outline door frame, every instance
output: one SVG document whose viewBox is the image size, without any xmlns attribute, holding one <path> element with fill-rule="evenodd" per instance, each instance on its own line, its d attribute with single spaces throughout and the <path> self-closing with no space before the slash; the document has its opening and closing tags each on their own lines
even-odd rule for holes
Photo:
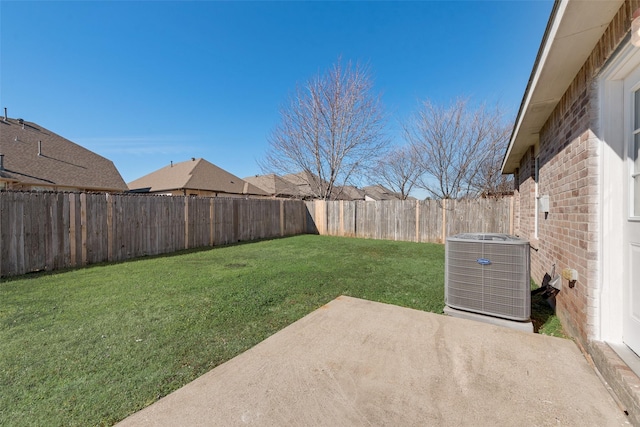
<svg viewBox="0 0 640 427">
<path fill-rule="evenodd" d="M 625 269 L 628 265 L 628 239 L 625 232 L 629 216 L 629 202 L 627 164 L 627 131 L 625 127 L 626 96 L 625 91 L 625 80 L 631 73 L 640 68 L 640 50 L 627 41 L 603 68 L 598 80 L 597 89 L 599 109 L 594 131 L 599 139 L 599 221 L 599 271 L 598 296 L 594 335 L 595 339 L 616 343 L 624 343 L 623 339 L 626 289 L 628 285 L 628 278 Z"/>
<path fill-rule="evenodd" d="M 640 354 L 640 290 L 638 284 L 633 282 L 633 273 L 638 273 L 637 260 L 640 256 L 640 215 L 635 213 L 634 182 L 633 175 L 635 167 L 631 154 L 635 148 L 636 137 L 640 126 L 637 122 L 638 112 L 635 108 L 639 108 L 637 95 L 640 91 L 640 67 L 636 67 L 625 79 L 625 148 L 623 174 L 625 181 L 624 189 L 626 205 L 622 212 L 626 212 L 623 232 L 625 248 L 624 249 L 625 263 L 624 268 L 626 285 L 624 295 L 623 342 L 637 354 Z"/>
</svg>

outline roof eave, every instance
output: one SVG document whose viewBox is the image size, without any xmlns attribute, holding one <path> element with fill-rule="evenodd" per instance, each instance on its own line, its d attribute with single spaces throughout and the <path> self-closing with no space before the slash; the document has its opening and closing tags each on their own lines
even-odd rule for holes
<svg viewBox="0 0 640 427">
<path fill-rule="evenodd" d="M 612 0 L 604 2 L 583 2 L 576 0 L 556 0 L 518 113 L 511 138 L 502 163 L 502 174 L 514 173 L 519 166 L 521 159 L 528 149 L 537 143 L 539 133 L 549 117 L 602 36 L 625 0 Z"/>
</svg>

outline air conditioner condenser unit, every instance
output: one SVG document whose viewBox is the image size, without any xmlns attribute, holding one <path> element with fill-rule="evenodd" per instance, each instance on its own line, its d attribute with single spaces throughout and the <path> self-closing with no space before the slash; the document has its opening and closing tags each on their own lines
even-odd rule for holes
<svg viewBox="0 0 640 427">
<path fill-rule="evenodd" d="M 531 312 L 530 275 L 530 259 L 529 242 L 512 235 L 492 233 L 466 233 L 447 238 L 445 253 L 445 302 L 447 306 L 455 309 L 522 322 L 529 321 Z"/>
</svg>

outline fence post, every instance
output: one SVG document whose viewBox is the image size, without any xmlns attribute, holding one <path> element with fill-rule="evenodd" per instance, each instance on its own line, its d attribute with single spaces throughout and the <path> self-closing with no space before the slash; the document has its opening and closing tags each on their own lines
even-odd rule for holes
<svg viewBox="0 0 640 427">
<path fill-rule="evenodd" d="M 307 217 L 310 213 L 308 207 L 304 201 L 300 201 L 303 218 L 303 229 L 305 234 L 309 233 L 308 226 Z"/>
<path fill-rule="evenodd" d="M 285 213 L 284 204 L 284 200 L 280 200 L 279 206 L 280 210 L 280 236 L 283 237 L 285 233 L 285 216 L 284 218 Z"/>
<path fill-rule="evenodd" d="M 189 249 L 189 208 L 188 204 L 189 200 L 189 196 L 184 195 L 184 221 L 185 243 L 185 249 Z"/>
<path fill-rule="evenodd" d="M 69 233 L 70 255 L 70 266 L 73 267 L 77 265 L 77 257 L 76 234 L 75 206 L 75 193 L 68 193 L 69 201 Z"/>
<path fill-rule="evenodd" d="M 353 229 L 353 235 L 354 237 L 358 237 L 358 225 L 357 227 L 358 221 L 358 209 L 359 205 L 360 205 L 358 201 L 353 201 Z"/>
<path fill-rule="evenodd" d="M 316 221 L 316 227 L 318 230 L 318 234 L 322 235 L 326 235 L 327 223 L 327 206 L 325 200 L 318 200 L 314 203 L 315 205 Z"/>
<path fill-rule="evenodd" d="M 442 199 L 442 243 L 446 243 L 446 239 L 447 219 L 446 210 L 447 210 L 446 205 L 447 199 Z"/>
<path fill-rule="evenodd" d="M 416 242 L 420 242 L 420 201 L 416 199 L 416 205 L 415 226 L 415 236 Z"/>
<path fill-rule="evenodd" d="M 214 247 L 215 243 L 215 215 L 214 202 L 214 198 L 210 198 L 210 232 L 209 245 Z"/>
<path fill-rule="evenodd" d="M 87 205 L 87 193 L 80 193 L 80 209 L 81 231 L 81 261 L 82 265 L 87 265 Z"/>
<path fill-rule="evenodd" d="M 345 236 L 344 225 L 344 200 L 340 200 L 340 207 L 339 212 L 340 216 L 339 220 L 340 232 L 339 236 L 343 237 Z"/>
<path fill-rule="evenodd" d="M 113 259 L 113 196 L 106 192 L 107 212 L 107 258 L 110 263 Z"/>
</svg>

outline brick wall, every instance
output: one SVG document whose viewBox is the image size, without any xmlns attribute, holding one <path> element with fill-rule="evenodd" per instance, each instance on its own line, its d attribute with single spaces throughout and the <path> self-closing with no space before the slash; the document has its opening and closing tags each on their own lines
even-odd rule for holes
<svg viewBox="0 0 640 427">
<path fill-rule="evenodd" d="M 632 12 L 640 6 L 640 0 L 625 2 L 541 130 L 539 140 L 539 195 L 550 195 L 550 214 L 538 213 L 538 240 L 534 239 L 535 213 L 534 153 L 533 148 L 521 159 L 515 192 L 518 196 L 516 228 L 518 234 L 530 239 L 534 248 L 531 252 L 531 271 L 533 279 L 540 284 L 546 274 L 551 274 L 554 264 L 557 275 L 567 267 L 578 271 L 579 279 L 571 289 L 567 281 L 563 281 L 563 288 L 557 297 L 557 313 L 568 332 L 584 343 L 593 335 L 598 299 L 597 263 L 598 259 L 598 140 L 593 130 L 598 111 L 595 82 L 599 72 L 629 31 Z"/>
</svg>

